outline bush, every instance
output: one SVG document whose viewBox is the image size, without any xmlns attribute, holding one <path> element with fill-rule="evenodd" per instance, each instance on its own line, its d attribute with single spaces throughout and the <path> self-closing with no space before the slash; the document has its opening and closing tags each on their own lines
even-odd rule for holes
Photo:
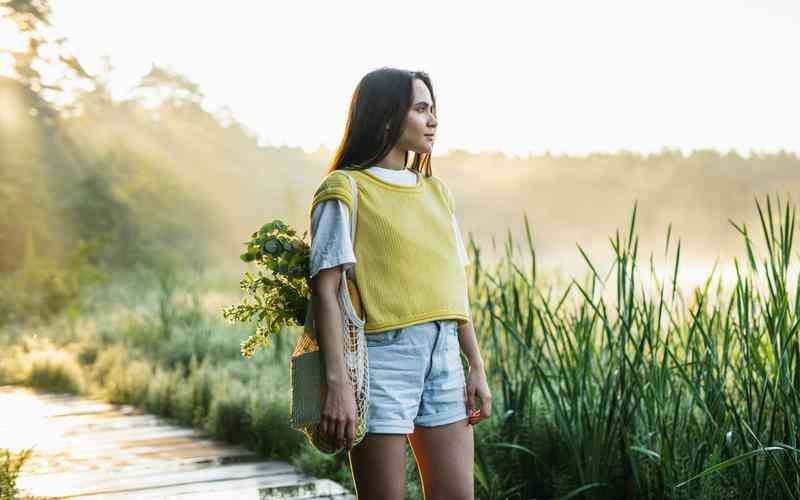
<svg viewBox="0 0 800 500">
<path fill-rule="evenodd" d="M 251 436 L 250 441 L 254 450 L 263 455 L 287 460 L 298 452 L 306 439 L 304 435 L 291 428 L 289 414 L 289 403 L 288 396 L 259 391 L 250 398 L 248 407 L 249 419 L 251 423 Z"/>
<path fill-rule="evenodd" d="M 85 290 L 96 284 L 109 282 L 109 275 L 89 262 L 97 249 L 96 244 L 80 241 L 63 263 L 50 257 L 38 256 L 29 234 L 24 260 L 20 269 L 15 272 L 0 276 L 0 325 L 15 323 L 23 323 L 30 320 L 49 321 L 62 311 L 70 310 L 74 316 L 87 307 Z"/>
<path fill-rule="evenodd" d="M 214 395 L 215 381 L 223 375 L 208 365 L 206 361 L 198 362 L 197 358 L 192 357 L 189 362 L 188 374 L 176 388 L 174 406 L 174 416 L 181 424 L 204 428 L 208 414 Z"/>
<path fill-rule="evenodd" d="M 32 449 L 25 449 L 18 454 L 14 454 L 8 450 L 4 449 L 0 449 L 0 500 L 13 500 L 17 498 L 18 491 L 16 485 L 16 481 L 21 468 L 28 459 L 32 453 Z"/>
<path fill-rule="evenodd" d="M 20 345 L 11 345 L 5 344 L 2 356 L 0 356 L 0 385 L 9 385 L 25 383 L 27 379 L 27 375 L 28 369 L 27 364 L 24 360 L 25 355 Z"/>
<path fill-rule="evenodd" d="M 146 410 L 168 418 L 174 418 L 176 415 L 176 395 L 179 388 L 183 383 L 182 373 L 171 370 L 167 370 L 157 367 L 154 375 L 150 380 L 146 392 L 146 396 L 144 402 L 144 406 Z"/>
<path fill-rule="evenodd" d="M 74 356 L 67 351 L 51 349 L 31 353 L 28 358 L 30 368 L 27 383 L 33 387 L 59 392 L 80 393 L 83 385 L 82 381 L 83 375 L 80 367 Z"/>
<path fill-rule="evenodd" d="M 148 392 L 148 388 L 153 375 L 153 369 L 150 363 L 144 360 L 132 360 L 112 370 L 110 379 L 106 382 L 105 387 L 107 399 L 113 403 L 139 405 L 144 401 Z"/>
<path fill-rule="evenodd" d="M 251 424 L 251 415 L 248 411 L 249 401 L 249 395 L 242 383 L 229 377 L 219 383 L 214 399 L 211 404 L 206 425 L 206 431 L 213 438 L 232 443 L 244 443 L 250 436 L 249 428 Z"/>
</svg>

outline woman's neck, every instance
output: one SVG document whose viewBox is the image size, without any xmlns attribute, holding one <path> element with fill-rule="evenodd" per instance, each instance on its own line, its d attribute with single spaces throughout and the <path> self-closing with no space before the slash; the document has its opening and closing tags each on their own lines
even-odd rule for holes
<svg viewBox="0 0 800 500">
<path fill-rule="evenodd" d="M 398 151 L 397 149 L 392 149 L 389 153 L 380 163 L 374 165 L 382 168 L 394 170 L 405 170 L 406 168 L 405 164 L 406 160 L 406 152 L 402 151 Z"/>
</svg>

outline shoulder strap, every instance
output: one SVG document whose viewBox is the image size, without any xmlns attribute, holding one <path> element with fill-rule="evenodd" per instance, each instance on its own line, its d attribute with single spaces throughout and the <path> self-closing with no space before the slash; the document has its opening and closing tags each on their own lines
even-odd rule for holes
<svg viewBox="0 0 800 500">
<path fill-rule="evenodd" d="M 347 176 L 350 182 L 352 191 L 352 207 L 350 221 L 350 230 L 351 242 L 354 247 L 355 241 L 355 237 L 357 222 L 358 194 L 357 183 L 351 175 L 342 172 L 342 174 Z M 354 279 L 354 266 L 351 266 L 348 270 L 349 279 Z"/>
</svg>

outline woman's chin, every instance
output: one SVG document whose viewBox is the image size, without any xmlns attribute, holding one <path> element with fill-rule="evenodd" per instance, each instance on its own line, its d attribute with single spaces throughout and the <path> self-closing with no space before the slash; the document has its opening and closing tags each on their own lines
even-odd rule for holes
<svg viewBox="0 0 800 500">
<path fill-rule="evenodd" d="M 421 154 L 427 154 L 432 152 L 433 147 L 433 143 L 428 143 L 420 146 L 414 149 L 415 152 Z"/>
</svg>

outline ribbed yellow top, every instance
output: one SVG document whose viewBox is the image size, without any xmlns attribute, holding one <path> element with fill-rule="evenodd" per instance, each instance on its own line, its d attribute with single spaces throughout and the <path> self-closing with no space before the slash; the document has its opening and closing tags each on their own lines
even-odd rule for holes
<svg viewBox="0 0 800 500">
<path fill-rule="evenodd" d="M 352 176 L 357 183 L 359 193 L 354 252 L 356 257 L 355 276 L 366 318 L 365 333 L 375 333 L 438 319 L 457 319 L 461 323 L 468 321 L 467 276 L 460 262 L 456 240 L 452 225 L 454 200 L 448 188 L 436 176 L 426 177 L 420 174 L 416 186 L 404 186 L 388 183 L 370 172 L 362 170 L 347 170 L 345 174 L 338 170 L 327 174 L 315 192 L 308 215 L 309 219 L 316 204 L 331 198 L 341 199 L 352 211 L 352 195 L 350 183 L 346 175 Z"/>
</svg>

